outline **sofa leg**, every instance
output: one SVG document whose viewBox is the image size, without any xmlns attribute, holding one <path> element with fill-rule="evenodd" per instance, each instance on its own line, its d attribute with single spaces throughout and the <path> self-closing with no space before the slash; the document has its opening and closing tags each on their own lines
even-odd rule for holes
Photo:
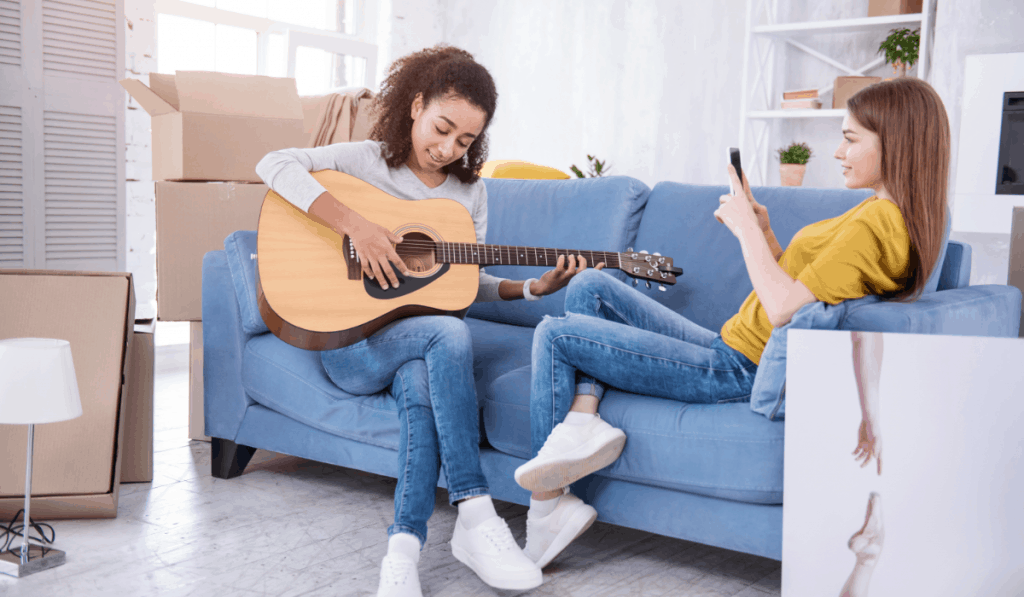
<svg viewBox="0 0 1024 597">
<path fill-rule="evenodd" d="M 211 441 L 212 456 L 211 467 L 211 473 L 213 477 L 223 479 L 230 479 L 241 475 L 257 449 L 242 445 L 229 440 L 213 437 Z"/>
</svg>

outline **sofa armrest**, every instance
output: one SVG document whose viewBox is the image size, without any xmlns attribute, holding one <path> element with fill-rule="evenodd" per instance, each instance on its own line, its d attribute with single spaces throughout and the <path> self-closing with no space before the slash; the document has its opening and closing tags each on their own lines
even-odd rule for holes
<svg viewBox="0 0 1024 597">
<path fill-rule="evenodd" d="M 204 254 L 202 276 L 203 357 L 205 434 L 209 436 L 234 441 L 247 407 L 254 403 L 243 390 L 241 376 L 243 351 L 250 337 L 243 329 L 239 307 L 225 251 L 212 251 Z"/>
<path fill-rule="evenodd" d="M 890 301 L 880 301 L 853 306 L 842 321 L 838 329 L 847 330 L 910 333 L 1004 337 L 1017 337 L 1020 320 L 1021 292 L 1016 287 L 992 284 L 974 286 L 928 293 L 913 303 L 902 303 Z"/>
</svg>

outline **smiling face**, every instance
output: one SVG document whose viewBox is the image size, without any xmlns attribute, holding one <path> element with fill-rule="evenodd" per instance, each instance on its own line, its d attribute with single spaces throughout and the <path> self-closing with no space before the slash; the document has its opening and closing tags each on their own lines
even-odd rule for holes
<svg viewBox="0 0 1024 597">
<path fill-rule="evenodd" d="M 460 96 L 450 94 L 436 99 L 425 105 L 420 94 L 412 102 L 411 115 L 413 120 L 412 133 L 412 149 L 406 164 L 417 174 L 435 177 L 442 176 L 441 169 L 450 164 L 462 159 L 472 143 L 483 131 L 486 121 L 486 113 Z"/>
<path fill-rule="evenodd" d="M 843 140 L 833 156 L 841 161 L 846 187 L 853 189 L 864 188 L 874 189 L 878 197 L 890 199 L 882 183 L 881 170 L 882 151 L 879 136 L 864 127 L 848 114 L 843 118 Z"/>
</svg>

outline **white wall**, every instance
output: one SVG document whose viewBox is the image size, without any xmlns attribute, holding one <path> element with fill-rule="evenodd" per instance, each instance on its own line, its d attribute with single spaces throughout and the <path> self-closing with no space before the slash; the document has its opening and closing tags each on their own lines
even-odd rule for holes
<svg viewBox="0 0 1024 597">
<path fill-rule="evenodd" d="M 1024 52 L 1024 5 L 1018 0 L 958 0 L 954 2 L 939 0 L 937 7 L 936 28 L 936 44 L 933 52 L 934 64 L 930 81 L 942 98 L 950 117 L 953 162 L 951 169 L 951 191 L 956 188 L 956 158 L 958 154 L 965 65 L 965 59 L 967 55 Z M 992 171 L 996 171 L 996 164 L 992 163 Z"/>
<path fill-rule="evenodd" d="M 152 177 L 151 118 L 125 91 L 126 101 L 126 244 L 126 269 L 132 273 L 136 296 L 136 318 L 141 319 L 156 318 L 155 215 L 155 195 Z M 125 0 L 125 41 L 126 47 L 125 78 L 139 78 L 148 84 L 148 74 L 157 70 L 156 51 L 156 18 L 152 0 Z"/>
<path fill-rule="evenodd" d="M 587 153 L 608 161 L 613 174 L 631 175 L 650 185 L 665 180 L 712 184 L 726 184 L 724 149 L 738 141 L 739 85 L 742 65 L 745 1 L 683 2 L 676 0 L 591 0 L 586 3 L 523 0 L 515 2 L 478 2 L 474 0 L 447 0 L 443 40 L 470 51 L 495 77 L 499 95 L 498 110 L 490 131 L 491 159 L 522 159 L 567 171 L 572 163 L 585 170 Z"/>
</svg>

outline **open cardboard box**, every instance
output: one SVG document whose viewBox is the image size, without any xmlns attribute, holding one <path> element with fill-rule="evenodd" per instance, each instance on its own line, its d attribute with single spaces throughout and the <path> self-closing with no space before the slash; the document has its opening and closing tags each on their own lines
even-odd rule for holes
<svg viewBox="0 0 1024 597">
<path fill-rule="evenodd" d="M 190 325 L 190 341 L 189 382 L 189 438 L 193 440 L 206 441 L 212 441 L 205 433 L 204 385 L 203 364 L 203 339 L 202 322 L 192 321 Z"/>
<path fill-rule="evenodd" d="M 269 188 L 262 184 L 222 183 L 156 182 L 156 254 L 157 276 L 157 318 L 161 321 L 202 321 L 202 262 L 205 252 L 223 250 L 225 237 L 238 230 L 256 230 L 263 200 Z"/>
<path fill-rule="evenodd" d="M 120 482 L 126 409 L 122 407 L 130 380 L 135 300 L 131 274 L 17 270 L 0 270 L 0 338 L 37 337 L 69 340 L 84 414 L 69 421 L 37 425 L 35 430 L 31 508 L 34 519 L 85 518 L 116 518 Z M 24 503 L 28 425 L 0 425 L 0 519 L 9 520 Z"/>
<path fill-rule="evenodd" d="M 269 152 L 282 149 L 307 146 L 309 137 L 304 130 L 302 108 L 294 79 L 194 71 L 177 71 L 176 75 L 151 73 L 149 86 L 136 79 L 124 79 L 119 82 L 152 117 L 153 180 L 169 180 L 262 182 L 255 173 L 255 165 Z"/>
<path fill-rule="evenodd" d="M 124 446 L 120 479 L 122 483 L 149 482 L 153 481 L 154 424 L 155 320 L 135 321 L 130 362 L 130 374 L 127 381 L 128 392 L 124 407 L 125 411 Z"/>
</svg>

